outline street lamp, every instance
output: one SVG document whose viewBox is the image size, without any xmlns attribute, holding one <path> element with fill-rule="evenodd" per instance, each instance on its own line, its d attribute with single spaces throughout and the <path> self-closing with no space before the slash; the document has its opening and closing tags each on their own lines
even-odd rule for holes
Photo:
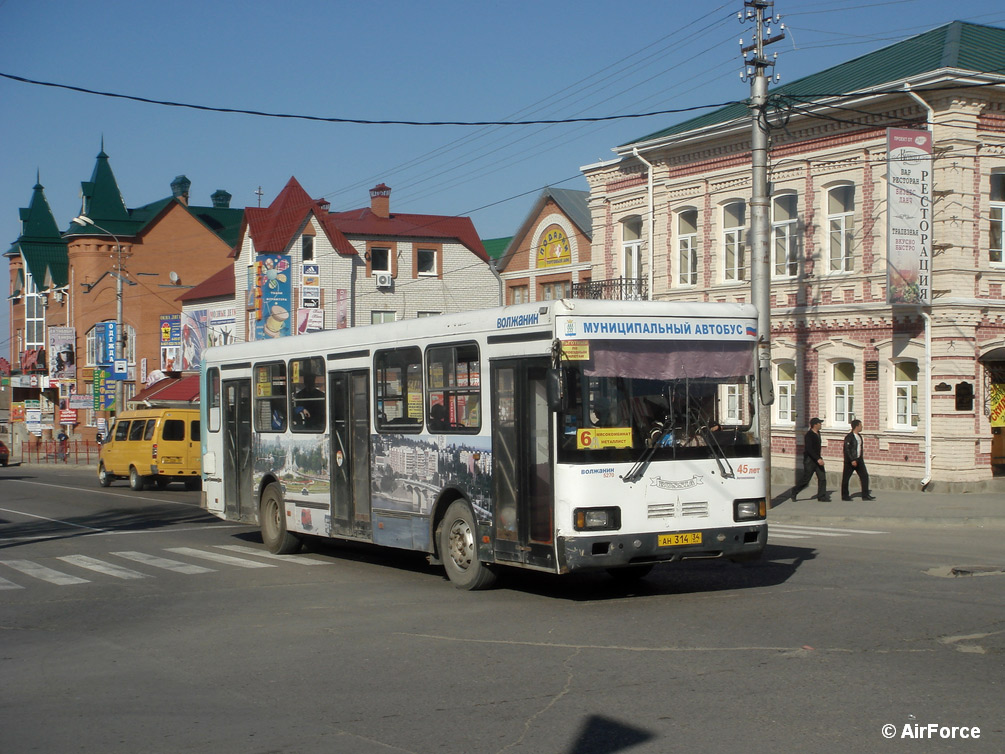
<svg viewBox="0 0 1005 754">
<path fill-rule="evenodd" d="M 123 328 L 123 287 L 122 264 L 122 246 L 120 240 L 115 234 L 99 225 L 86 215 L 82 214 L 72 219 L 73 223 L 83 227 L 91 226 L 111 236 L 116 244 L 116 266 L 114 276 L 116 280 L 116 314 L 117 336 L 115 342 L 114 359 L 119 362 L 123 357 L 122 344 L 125 334 Z M 115 413 L 120 413 L 124 409 L 123 398 L 123 380 L 117 378 L 115 388 Z"/>
</svg>

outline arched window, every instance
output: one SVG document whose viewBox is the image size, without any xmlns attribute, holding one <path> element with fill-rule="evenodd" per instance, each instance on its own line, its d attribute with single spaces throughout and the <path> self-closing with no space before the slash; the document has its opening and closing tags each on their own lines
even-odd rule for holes
<svg viewBox="0 0 1005 754">
<path fill-rule="evenodd" d="M 787 424 L 794 425 L 796 418 L 796 370 L 794 361 L 782 361 L 777 364 L 775 385 L 776 389 L 776 421 L 781 424 Z"/>
<path fill-rule="evenodd" d="M 678 213 L 677 217 L 678 285 L 683 286 L 692 286 L 697 284 L 697 224 L 698 214 L 696 209 L 688 209 Z"/>
<path fill-rule="evenodd" d="M 847 361 L 833 363 L 831 384 L 833 415 L 833 425 L 838 426 L 850 424 L 851 420 L 855 418 L 854 402 L 855 396 L 855 366 L 853 362 Z"/>
<path fill-rule="evenodd" d="M 797 199 L 795 194 L 782 194 L 774 198 L 772 202 L 772 236 L 774 265 L 773 269 L 774 277 L 779 278 L 795 277 L 798 272 L 797 247 Z"/>
<path fill-rule="evenodd" d="M 854 232 L 855 188 L 851 185 L 841 185 L 830 189 L 827 193 L 827 211 L 829 234 L 829 271 L 834 272 L 846 272 L 852 270 L 852 244 Z"/>
<path fill-rule="evenodd" d="M 894 427 L 900 429 L 912 429 L 917 428 L 919 420 L 918 407 L 918 380 L 919 370 L 917 361 L 903 360 L 894 362 L 893 367 Z"/>
<path fill-rule="evenodd" d="M 746 222 L 746 206 L 743 200 L 728 202 L 722 209 L 723 245 L 723 280 L 727 282 L 740 281 L 746 278 L 745 269 L 744 229 Z"/>
</svg>

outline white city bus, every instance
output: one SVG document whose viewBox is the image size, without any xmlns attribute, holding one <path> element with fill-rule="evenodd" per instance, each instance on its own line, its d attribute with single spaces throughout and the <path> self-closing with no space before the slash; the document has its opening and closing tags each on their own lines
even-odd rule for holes
<svg viewBox="0 0 1005 754">
<path fill-rule="evenodd" d="M 750 305 L 558 300 L 209 348 L 202 360 L 203 507 L 225 520 L 259 524 L 265 545 L 274 553 L 295 552 L 306 535 L 351 540 L 426 552 L 460 589 L 488 587 L 502 565 L 559 573 L 604 568 L 616 577 L 642 578 L 656 564 L 695 558 L 755 559 L 763 550 L 767 537 L 765 487 L 753 388 L 756 312 Z"/>
</svg>

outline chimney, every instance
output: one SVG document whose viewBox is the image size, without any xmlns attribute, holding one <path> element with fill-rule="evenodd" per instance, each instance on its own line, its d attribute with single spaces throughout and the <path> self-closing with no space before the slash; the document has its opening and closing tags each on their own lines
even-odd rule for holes
<svg viewBox="0 0 1005 754">
<path fill-rule="evenodd" d="M 173 196 L 179 199 L 183 204 L 188 205 L 189 191 L 192 182 L 183 175 L 178 175 L 171 183 L 171 188 Z"/>
<path fill-rule="evenodd" d="M 232 196 L 229 192 L 219 189 L 211 195 L 212 204 L 214 208 L 229 208 Z"/>
<path fill-rule="evenodd" d="M 390 214 L 389 209 L 389 199 L 391 188 L 382 183 L 370 190 L 371 202 L 371 212 L 375 215 L 382 218 L 389 218 Z"/>
</svg>

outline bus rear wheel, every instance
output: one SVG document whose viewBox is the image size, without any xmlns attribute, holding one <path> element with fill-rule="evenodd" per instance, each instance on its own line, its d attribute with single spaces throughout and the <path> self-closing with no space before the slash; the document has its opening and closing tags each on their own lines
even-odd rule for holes
<svg viewBox="0 0 1005 754">
<path fill-rule="evenodd" d="M 129 480 L 130 488 L 135 491 L 142 491 L 147 480 L 141 475 L 139 473 L 135 467 L 130 468 Z"/>
<path fill-rule="evenodd" d="M 477 556 L 477 530 L 471 507 L 459 499 L 449 506 L 439 529 L 439 544 L 440 558 L 443 563 L 448 577 L 456 588 L 466 590 L 476 590 L 488 588 L 495 582 L 496 574 L 490 566 L 480 561 Z"/>
<path fill-rule="evenodd" d="M 266 486 L 261 502 L 259 515 L 262 540 L 269 552 L 276 554 L 291 554 L 299 551 L 302 543 L 300 537 L 288 532 L 285 523 L 285 505 L 281 488 L 275 483 Z"/>
</svg>

